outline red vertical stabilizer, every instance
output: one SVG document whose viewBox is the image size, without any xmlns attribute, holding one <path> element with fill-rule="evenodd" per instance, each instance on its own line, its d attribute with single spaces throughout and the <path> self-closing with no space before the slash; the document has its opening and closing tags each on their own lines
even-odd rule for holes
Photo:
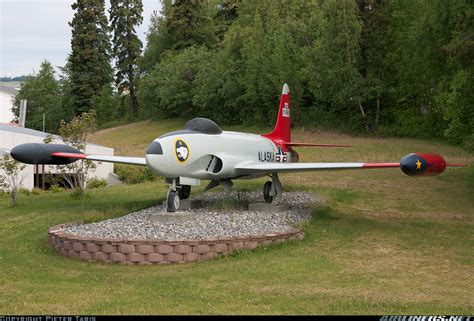
<svg viewBox="0 0 474 321">
<path fill-rule="evenodd" d="M 285 83 L 283 87 L 280 103 L 278 115 L 276 125 L 273 131 L 270 133 L 261 135 L 272 140 L 276 144 L 286 149 L 285 143 L 291 142 L 290 114 L 290 93 L 288 85 Z"/>
</svg>

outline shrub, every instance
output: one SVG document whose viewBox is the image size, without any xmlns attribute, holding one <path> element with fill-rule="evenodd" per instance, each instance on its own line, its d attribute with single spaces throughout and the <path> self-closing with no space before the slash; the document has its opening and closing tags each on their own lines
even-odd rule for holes
<svg viewBox="0 0 474 321">
<path fill-rule="evenodd" d="M 71 197 L 76 200 L 80 200 L 91 197 L 90 196 L 90 194 L 86 192 L 88 191 L 83 190 L 80 188 L 76 188 L 72 190 Z"/>
<path fill-rule="evenodd" d="M 467 136 L 464 141 L 463 146 L 466 150 L 470 151 L 474 151 L 474 134 L 470 134 L 472 135 Z"/>
<path fill-rule="evenodd" d="M 50 187 L 50 191 L 54 193 L 64 192 L 62 191 L 66 190 L 64 188 L 57 185 L 53 185 Z"/>
<path fill-rule="evenodd" d="M 108 184 L 107 180 L 103 179 L 93 178 L 94 179 L 90 179 L 87 183 L 87 189 L 102 188 L 106 187 Z"/>
<path fill-rule="evenodd" d="M 26 195 L 30 195 L 31 193 L 29 189 L 25 188 L 20 188 L 18 192 L 20 193 L 18 194 Z"/>
<path fill-rule="evenodd" d="M 115 167 L 115 172 L 119 177 L 122 181 L 128 184 L 133 184 L 142 183 L 146 181 L 152 181 L 156 179 L 156 176 L 150 169 L 146 168 L 124 165 L 117 164 Z"/>
<path fill-rule="evenodd" d="M 34 195 L 39 195 L 44 193 L 45 191 L 42 189 L 38 188 L 34 188 L 31 190 L 31 194 Z"/>
</svg>

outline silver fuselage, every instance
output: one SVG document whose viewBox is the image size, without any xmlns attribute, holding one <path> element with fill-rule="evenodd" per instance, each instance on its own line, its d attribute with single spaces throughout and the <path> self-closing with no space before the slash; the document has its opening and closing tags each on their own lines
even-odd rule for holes
<svg viewBox="0 0 474 321">
<path fill-rule="evenodd" d="M 233 178 L 245 178 L 236 167 L 249 163 L 262 162 L 291 162 L 291 153 L 285 153 L 269 139 L 259 135 L 227 131 L 223 131 L 221 134 L 187 133 L 170 133 L 154 140 L 162 146 L 162 154 L 146 154 L 147 164 L 152 171 L 158 175 L 169 178 L 184 177 L 207 180 L 217 180 Z"/>
</svg>

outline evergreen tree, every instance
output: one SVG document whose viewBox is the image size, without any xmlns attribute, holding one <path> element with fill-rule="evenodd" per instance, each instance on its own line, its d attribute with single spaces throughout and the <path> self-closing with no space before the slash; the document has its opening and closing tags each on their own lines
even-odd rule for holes
<svg viewBox="0 0 474 321">
<path fill-rule="evenodd" d="M 220 42 L 223 40 L 225 34 L 233 22 L 237 19 L 238 15 L 238 8 L 240 0 L 223 0 L 219 2 L 221 3 L 217 3 L 217 11 L 213 19 L 216 25 L 216 29 L 215 34 Z"/>
<path fill-rule="evenodd" d="M 154 11 L 150 19 L 150 24 L 147 35 L 147 45 L 142 56 L 139 60 L 140 71 L 144 74 L 150 73 L 158 62 L 159 62 L 162 55 L 165 51 L 172 48 L 172 42 L 167 28 L 166 19 L 169 15 L 171 8 L 171 0 L 164 0 L 161 2 L 162 6 L 160 14 Z"/>
<path fill-rule="evenodd" d="M 216 41 L 214 33 L 214 23 L 212 19 L 212 6 L 206 6 L 203 1 L 195 0 L 176 0 L 172 3 L 169 15 L 166 19 L 166 26 L 173 44 L 173 49 L 180 50 L 195 45 L 204 45 L 211 48 Z"/>
<path fill-rule="evenodd" d="M 123 93 L 125 89 L 129 89 L 131 110 L 132 115 L 137 115 L 138 109 L 138 105 L 136 91 L 136 83 L 135 79 L 137 59 L 141 52 L 142 44 L 136 33 L 135 27 L 141 24 L 143 19 L 142 14 L 143 8 L 141 0 L 111 0 L 110 19 L 113 32 L 113 52 L 116 63 L 116 67 L 115 80 L 119 93 Z"/>
<path fill-rule="evenodd" d="M 72 9 L 76 11 L 73 18 L 69 24 L 72 28 L 72 36 L 71 43 L 72 51 L 69 57 L 68 61 L 70 65 L 70 79 L 73 108 L 76 115 L 89 111 L 93 108 L 93 101 L 95 97 L 99 95 L 104 86 L 110 86 L 112 79 L 112 69 L 110 63 L 110 46 L 108 22 L 104 12 L 105 11 L 104 0 L 78 0 L 72 5 Z"/>
<path fill-rule="evenodd" d="M 63 118 L 64 121 L 68 122 L 75 116 L 74 107 L 74 102 L 73 97 L 71 93 L 70 68 L 70 64 L 69 62 L 64 66 L 59 68 L 60 71 L 58 75 L 61 94 L 61 99 L 60 103 L 62 112 L 64 117 Z"/>
<path fill-rule="evenodd" d="M 43 113 L 45 117 L 45 131 L 56 133 L 59 127 L 59 123 L 62 119 L 67 118 L 64 111 L 61 107 L 61 97 L 60 84 L 56 79 L 54 69 L 50 62 L 44 61 L 41 65 L 40 69 L 37 75 L 28 77 L 26 81 L 21 84 L 21 88 L 19 93 L 15 98 L 13 111 L 17 118 L 19 115 L 20 100 L 27 99 L 27 110 L 25 123 L 25 127 L 43 131 Z"/>
</svg>

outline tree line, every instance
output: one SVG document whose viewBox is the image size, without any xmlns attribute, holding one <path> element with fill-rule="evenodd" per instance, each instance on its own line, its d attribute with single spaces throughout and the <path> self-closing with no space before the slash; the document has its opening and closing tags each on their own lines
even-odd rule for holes
<svg viewBox="0 0 474 321">
<path fill-rule="evenodd" d="M 76 11 L 71 25 L 73 29 L 72 52 L 61 79 L 51 82 L 52 94 L 57 90 L 61 99 L 53 99 L 57 117 L 70 117 L 92 109 L 96 111 L 99 125 L 122 120 L 177 117 L 190 118 L 196 116 L 209 117 L 223 124 L 248 124 L 271 125 L 275 120 L 281 87 L 286 81 L 292 93 L 292 116 L 294 124 L 308 127 L 333 128 L 354 132 L 367 132 L 384 135 L 439 138 L 474 149 L 474 5 L 471 0 L 319 0 L 315 1 L 299 0 L 250 1 L 238 0 L 163 0 L 161 13 L 152 16 L 144 52 L 133 28 L 142 21 L 141 0 L 123 0 L 111 1 L 108 24 L 102 0 L 78 0 L 73 6 Z M 47 67 L 42 67 L 36 78 L 44 77 Z M 89 16 L 95 17 L 94 28 L 90 27 Z M 115 68 L 111 68 L 110 57 L 114 58 Z M 44 102 L 37 106 L 50 106 Z"/>
<path fill-rule="evenodd" d="M 11 77 L 0 77 L 0 82 L 16 82 L 25 81 L 27 78 L 26 74 L 21 76 Z"/>
</svg>

